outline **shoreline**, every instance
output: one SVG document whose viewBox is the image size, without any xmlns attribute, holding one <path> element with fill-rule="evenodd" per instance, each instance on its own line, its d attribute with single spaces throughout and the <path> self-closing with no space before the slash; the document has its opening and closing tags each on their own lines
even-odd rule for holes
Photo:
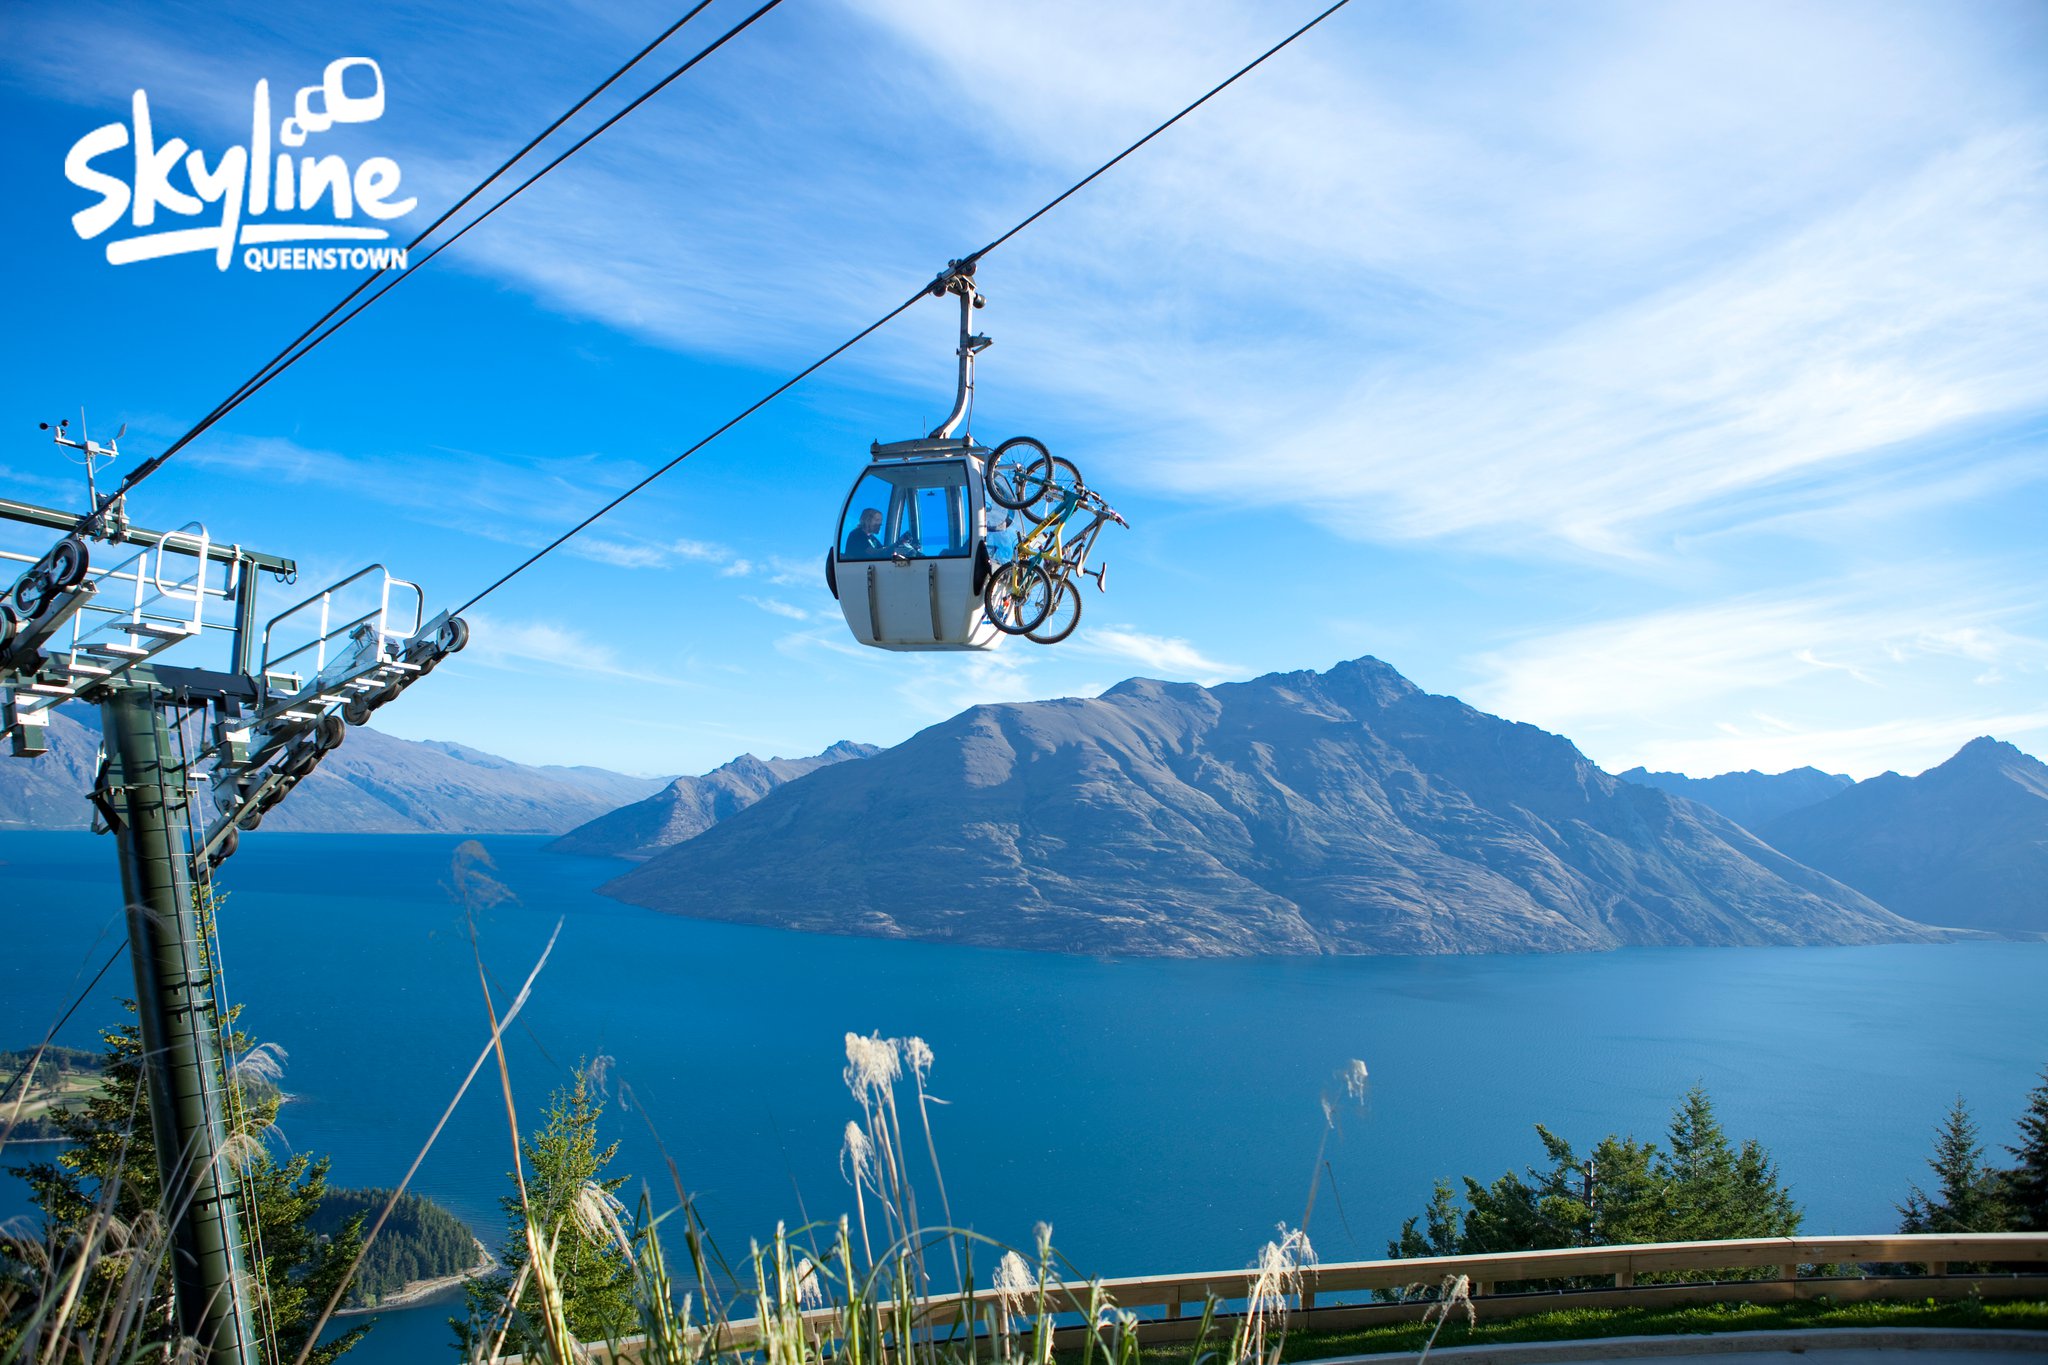
<svg viewBox="0 0 2048 1365">
<path fill-rule="evenodd" d="M 410 1281 L 380 1299 L 374 1305 L 345 1307 L 335 1310 L 335 1318 L 371 1314 L 423 1305 L 443 1293 L 496 1270 L 500 1264 L 479 1239 L 472 1239 L 480 1258 L 478 1263 L 462 1271 L 430 1279 Z"/>
</svg>

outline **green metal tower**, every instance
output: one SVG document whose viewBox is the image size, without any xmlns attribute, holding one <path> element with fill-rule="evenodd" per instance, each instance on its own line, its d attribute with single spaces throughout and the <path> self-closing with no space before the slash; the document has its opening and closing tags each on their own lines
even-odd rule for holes
<svg viewBox="0 0 2048 1365">
<path fill-rule="evenodd" d="M 219 1003 L 200 920 L 198 893 L 240 840 L 346 733 L 468 640 L 465 623 L 445 612 L 426 621 L 422 591 L 373 565 L 259 623 L 258 579 L 295 583 L 293 561 L 214 542 L 197 523 L 166 533 L 131 526 L 120 498 L 100 498 L 90 481 L 95 465 L 118 451 L 68 434 L 60 422 L 56 441 L 85 455 L 93 510 L 83 516 L 0 498 L 0 521 L 61 534 L 41 556 L 0 549 L 0 563 L 26 565 L 0 599 L 0 721 L 14 758 L 32 759 L 47 752 L 50 715 L 66 701 L 98 707 L 104 747 L 91 799 L 97 829 L 114 835 L 121 876 L 164 1218 L 169 1227 L 176 1326 L 216 1365 L 275 1365 L 245 1253 L 246 1214 L 236 1168 L 223 1157 L 231 1098 Z M 208 636 L 228 642 L 227 669 L 200 668 L 189 661 Z"/>
</svg>

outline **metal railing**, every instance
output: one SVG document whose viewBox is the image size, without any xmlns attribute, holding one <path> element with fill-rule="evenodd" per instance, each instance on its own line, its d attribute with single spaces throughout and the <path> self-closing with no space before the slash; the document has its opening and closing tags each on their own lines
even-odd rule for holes
<svg viewBox="0 0 2048 1365">
<path fill-rule="evenodd" d="M 213 588 L 207 583 L 211 538 L 203 526 L 195 522 L 163 535 L 155 545 L 143 548 L 109 569 L 91 575 L 100 592 L 85 604 L 74 626 L 73 650 L 88 648 L 95 637 L 111 637 L 117 633 L 157 635 L 160 639 L 182 639 L 198 635 L 205 624 L 204 613 L 208 598 L 233 601 L 238 565 L 227 565 L 223 587 Z M 191 558 L 190 577 L 165 580 L 168 557 L 174 554 Z M 133 584 L 132 599 L 124 605 L 115 605 L 107 585 L 114 582 Z M 94 614 L 108 617 L 85 628 L 83 621 Z M 155 625 L 169 628 L 163 635 L 149 629 Z"/>
<path fill-rule="evenodd" d="M 263 628 L 260 674 L 265 677 L 311 652 L 311 675 L 323 679 L 328 671 L 330 644 L 347 639 L 363 627 L 369 627 L 374 635 L 367 645 L 380 658 L 388 644 L 409 638 L 420 630 L 424 616 L 424 594 L 419 585 L 394 578 L 381 564 L 373 564 L 335 583 L 273 617 Z M 336 595 L 374 574 L 382 578 L 372 597 L 376 604 L 336 626 L 332 619 Z M 273 633 L 281 625 L 317 607 L 317 622 L 311 639 L 293 649 L 272 655 Z M 412 594 L 411 624 L 401 629 L 391 629 L 392 594 L 395 588 Z M 343 668 L 356 666 L 363 651 L 353 649 Z"/>
</svg>

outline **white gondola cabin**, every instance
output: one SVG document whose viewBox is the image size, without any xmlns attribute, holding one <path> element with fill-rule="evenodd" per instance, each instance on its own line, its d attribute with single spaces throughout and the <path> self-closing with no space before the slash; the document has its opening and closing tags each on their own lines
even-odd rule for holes
<svg viewBox="0 0 2048 1365">
<path fill-rule="evenodd" d="M 970 439 L 947 436 L 873 445 L 869 464 L 844 503 L 826 573 L 849 629 L 860 643 L 895 651 L 993 649 L 1003 636 L 984 612 L 983 592 L 989 571 L 988 516 L 983 479 L 984 450 Z"/>
<path fill-rule="evenodd" d="M 826 563 L 827 582 L 855 639 L 866 646 L 908 651 L 992 649 L 1004 636 L 988 618 L 982 594 L 990 572 L 984 461 L 988 453 L 965 430 L 972 404 L 974 359 L 991 341 L 971 331 L 972 313 L 986 303 L 973 287 L 973 262 L 955 261 L 930 286 L 932 296 L 957 296 L 960 304 L 957 386 L 952 410 L 945 421 L 925 438 L 871 445 L 869 463 L 845 501 Z"/>
</svg>

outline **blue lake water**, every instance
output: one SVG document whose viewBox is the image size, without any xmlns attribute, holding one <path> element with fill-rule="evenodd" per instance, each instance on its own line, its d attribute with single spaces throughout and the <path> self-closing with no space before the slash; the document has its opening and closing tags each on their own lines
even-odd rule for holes
<svg viewBox="0 0 2048 1365">
<path fill-rule="evenodd" d="M 851 1210 L 837 1150 L 854 1106 L 840 1079 L 846 1031 L 923 1036 L 936 1051 L 934 1123 L 955 1221 L 1021 1245 L 1040 1218 L 1083 1271 L 1108 1275 L 1243 1265 L 1280 1220 L 1299 1223 L 1324 1122 L 1319 1100 L 1348 1058 L 1367 1061 L 1372 1083 L 1363 1107 L 1343 1106 L 1311 1232 L 1325 1260 L 1376 1256 L 1440 1175 L 1497 1173 L 1537 1160 L 1536 1121 L 1584 1144 L 1613 1130 L 1656 1137 L 1686 1086 L 1704 1083 L 1731 1134 L 1767 1144 L 1816 1232 L 1887 1231 L 1949 1102 L 1968 1096 L 1992 1145 L 2011 1140 L 2022 1098 L 2048 1060 L 2048 943 L 1835 949 L 1637 950 L 1593 955 L 1114 962 L 793 933 L 686 920 L 613 903 L 593 891 L 623 865 L 547 853 L 543 838 L 484 838 L 516 899 L 481 916 L 482 951 L 502 1007 L 560 923 L 560 938 L 511 1040 L 510 1058 L 523 1119 L 583 1056 L 613 1057 L 615 1169 L 649 1185 L 659 1208 L 676 1200 L 662 1148 L 730 1255 L 775 1227 Z M 250 837 L 222 873 L 224 968 L 247 1029 L 289 1052 L 284 1136 L 295 1148 L 331 1154 L 336 1183 L 389 1185 L 402 1176 L 489 1033 L 469 940 L 447 890 L 454 837 L 263 835 Z M 123 933 L 111 844 L 86 834 L 0 833 L 0 1047 L 37 1040 Z M 495 1241 L 511 1152 L 494 1069 L 484 1071 L 414 1181 Z M 352 1360 L 416 1359 L 446 1342 L 445 1306 L 389 1315 Z M 58 1038 L 86 1047 L 134 988 L 124 962 Z M 19 1183 L 0 1180 L 0 1217 L 25 1208 Z"/>
</svg>

